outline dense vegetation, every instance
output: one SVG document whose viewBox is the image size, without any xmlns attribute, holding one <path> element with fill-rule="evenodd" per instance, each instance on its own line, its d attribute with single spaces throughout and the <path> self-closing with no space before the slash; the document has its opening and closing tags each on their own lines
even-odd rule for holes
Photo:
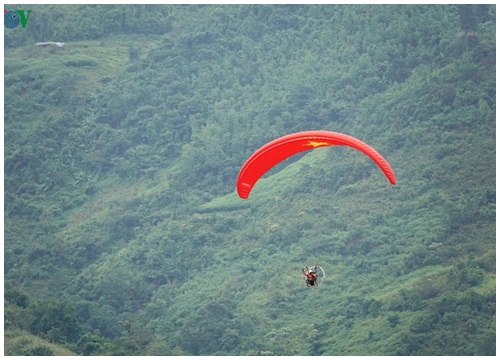
<svg viewBox="0 0 500 360">
<path fill-rule="evenodd" d="M 496 280 L 495 215 L 496 10 L 494 5 L 319 5 L 159 6 L 34 5 L 26 28 L 5 29 L 5 161 L 5 267 L 5 351 L 7 355 L 427 355 L 495 355 Z M 319 149 L 285 161 L 258 183 L 247 201 L 238 198 L 234 189 L 239 167 L 254 150 L 275 137 L 310 128 L 348 133 L 375 147 L 392 164 L 399 182 L 393 188 L 369 158 L 352 149 L 337 147 Z M 324 266 L 328 276 L 321 288 L 306 288 L 300 270 L 304 264 Z M 65 41 L 63 49 L 34 47 L 36 41 Z"/>
</svg>

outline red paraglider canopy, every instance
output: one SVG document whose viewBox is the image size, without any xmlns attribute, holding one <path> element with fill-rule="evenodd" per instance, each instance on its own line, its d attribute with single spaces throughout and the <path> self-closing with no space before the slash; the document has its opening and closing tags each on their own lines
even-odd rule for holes
<svg viewBox="0 0 500 360">
<path fill-rule="evenodd" d="M 362 152 L 368 156 L 379 166 L 386 176 L 391 184 L 396 185 L 396 177 L 389 163 L 373 148 L 361 141 L 351 136 L 335 132 L 318 130 L 316 131 L 305 131 L 291 134 L 281 137 L 270 142 L 260 148 L 245 162 L 240 171 L 237 181 L 237 191 L 239 196 L 244 199 L 247 199 L 253 187 L 262 175 L 275 165 L 289 157 L 297 153 L 319 147 L 339 145 L 350 146 Z"/>
</svg>

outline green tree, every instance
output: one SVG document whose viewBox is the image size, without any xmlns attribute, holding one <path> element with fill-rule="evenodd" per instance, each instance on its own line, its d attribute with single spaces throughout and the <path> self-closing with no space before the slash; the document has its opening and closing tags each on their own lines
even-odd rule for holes
<svg viewBox="0 0 500 360">
<path fill-rule="evenodd" d="M 72 342 L 76 342 L 80 335 L 80 327 L 76 315 L 76 310 L 75 306 L 69 303 L 56 300 L 52 300 L 48 301 L 42 301 L 34 304 L 32 311 L 32 320 L 30 326 L 30 331 L 35 334 L 39 335 L 48 339 L 59 343 Z"/>
</svg>

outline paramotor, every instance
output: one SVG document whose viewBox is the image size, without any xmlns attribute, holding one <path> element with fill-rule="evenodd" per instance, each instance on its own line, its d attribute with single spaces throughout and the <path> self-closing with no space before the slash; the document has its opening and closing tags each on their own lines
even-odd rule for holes
<svg viewBox="0 0 500 360">
<path fill-rule="evenodd" d="M 311 267 L 307 266 L 301 270 L 304 272 L 304 271 L 308 273 L 314 272 L 316 275 L 316 286 L 320 286 L 323 282 L 325 278 L 325 272 L 321 266 L 317 265 Z M 306 283 L 307 285 L 307 278 L 308 277 L 304 276 Z"/>
</svg>

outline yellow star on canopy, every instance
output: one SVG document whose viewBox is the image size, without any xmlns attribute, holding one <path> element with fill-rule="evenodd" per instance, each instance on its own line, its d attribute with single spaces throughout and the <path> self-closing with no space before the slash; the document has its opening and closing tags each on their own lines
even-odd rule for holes
<svg viewBox="0 0 500 360">
<path fill-rule="evenodd" d="M 309 141 L 307 145 L 309 145 L 315 148 L 318 147 L 324 146 L 328 146 L 330 144 L 327 142 L 320 142 L 312 141 L 313 140 Z"/>
</svg>

